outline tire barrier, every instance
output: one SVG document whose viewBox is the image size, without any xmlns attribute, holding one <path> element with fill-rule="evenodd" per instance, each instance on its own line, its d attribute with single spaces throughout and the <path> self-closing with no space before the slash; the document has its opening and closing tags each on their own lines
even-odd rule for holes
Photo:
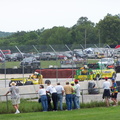
<svg viewBox="0 0 120 120">
<path fill-rule="evenodd" d="M 76 69 L 44 69 L 40 70 L 38 69 L 35 71 L 43 75 L 44 78 L 70 78 L 74 77 Z"/>
<path fill-rule="evenodd" d="M 24 69 L 24 70 L 21 68 L 14 69 L 12 68 L 7 68 L 6 70 L 6 74 L 21 74 L 26 73 L 24 74 L 28 73 L 32 73 L 36 70 L 34 69 Z M 0 74 L 5 74 L 5 69 L 0 69 Z M 23 71 L 24 71 L 24 72 L 23 73 Z"/>
<path fill-rule="evenodd" d="M 17 69 L 9 68 L 7 69 L 6 70 L 6 74 L 23 74 L 24 73 L 24 74 L 28 73 L 32 73 L 36 71 L 37 72 L 38 72 L 43 75 L 44 78 L 70 78 L 74 77 L 76 69 L 36 69 L 38 70 L 32 69 L 24 69 L 24 71 L 23 73 L 23 69 L 19 68 Z M 5 74 L 5 70 L 4 69 L 0 69 L 0 74 Z"/>
<path fill-rule="evenodd" d="M 120 73 L 120 66 L 117 66 L 115 67 L 116 73 Z"/>
</svg>

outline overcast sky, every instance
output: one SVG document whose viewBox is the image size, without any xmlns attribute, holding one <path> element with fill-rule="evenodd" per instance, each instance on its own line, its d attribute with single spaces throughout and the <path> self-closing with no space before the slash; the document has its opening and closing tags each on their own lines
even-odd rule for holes
<svg viewBox="0 0 120 120">
<path fill-rule="evenodd" d="M 120 13 L 120 0 L 0 0 L 0 31 L 9 32 L 26 31 L 30 31 L 40 29 L 44 27 L 46 29 L 51 28 L 55 26 L 59 26 L 70 27 L 76 24 L 78 19 L 81 17 L 86 17 L 91 21 L 95 23 L 97 23 L 107 15 L 107 13 L 109 13 L 113 15 L 116 15 Z"/>
</svg>

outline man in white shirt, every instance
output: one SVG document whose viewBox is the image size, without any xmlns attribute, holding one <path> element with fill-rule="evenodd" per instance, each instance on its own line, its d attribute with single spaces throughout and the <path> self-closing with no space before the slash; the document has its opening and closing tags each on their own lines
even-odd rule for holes
<svg viewBox="0 0 120 120">
<path fill-rule="evenodd" d="M 105 82 L 103 84 L 103 90 L 104 88 L 103 96 L 103 100 L 105 97 L 105 101 L 108 108 L 109 105 L 110 93 L 110 85 L 111 87 L 109 80 L 108 82 L 108 77 L 105 77 Z"/>
<path fill-rule="evenodd" d="M 51 82 L 47 82 L 47 85 L 46 92 L 51 94 L 52 96 L 53 106 L 54 106 L 53 110 L 57 111 L 57 92 L 54 86 L 51 85 Z"/>
<path fill-rule="evenodd" d="M 79 109 L 80 109 L 80 86 L 77 79 L 76 81 L 75 79 L 75 96 L 76 94 L 75 98 L 76 108 Z"/>
<path fill-rule="evenodd" d="M 56 87 L 55 85 L 55 88 L 57 92 L 57 98 L 58 96 L 57 101 L 57 110 L 58 108 L 58 104 L 60 101 L 60 110 L 63 110 L 63 99 L 64 89 L 62 85 L 61 86 L 59 82 L 58 82 Z"/>
</svg>

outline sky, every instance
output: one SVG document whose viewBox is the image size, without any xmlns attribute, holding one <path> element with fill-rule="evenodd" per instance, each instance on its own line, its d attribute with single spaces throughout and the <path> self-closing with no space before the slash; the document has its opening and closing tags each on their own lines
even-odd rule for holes
<svg viewBox="0 0 120 120">
<path fill-rule="evenodd" d="M 86 17 L 92 22 L 97 23 L 105 17 L 108 13 L 112 15 L 116 15 L 120 14 L 120 0 L 0 0 L 0 31 L 7 32 L 27 31 L 31 31 L 43 28 L 44 26 L 44 29 L 48 29 L 53 27 L 55 26 L 60 27 L 58 26 L 71 27 L 76 24 L 78 19 L 81 17 Z"/>
</svg>

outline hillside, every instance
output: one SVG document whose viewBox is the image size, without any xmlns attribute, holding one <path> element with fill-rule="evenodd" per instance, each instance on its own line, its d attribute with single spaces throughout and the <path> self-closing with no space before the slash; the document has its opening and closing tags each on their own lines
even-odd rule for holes
<svg viewBox="0 0 120 120">
<path fill-rule="evenodd" d="M 11 35 L 15 33 L 9 32 L 4 32 L 0 31 L 0 38 L 6 37 Z"/>
</svg>

